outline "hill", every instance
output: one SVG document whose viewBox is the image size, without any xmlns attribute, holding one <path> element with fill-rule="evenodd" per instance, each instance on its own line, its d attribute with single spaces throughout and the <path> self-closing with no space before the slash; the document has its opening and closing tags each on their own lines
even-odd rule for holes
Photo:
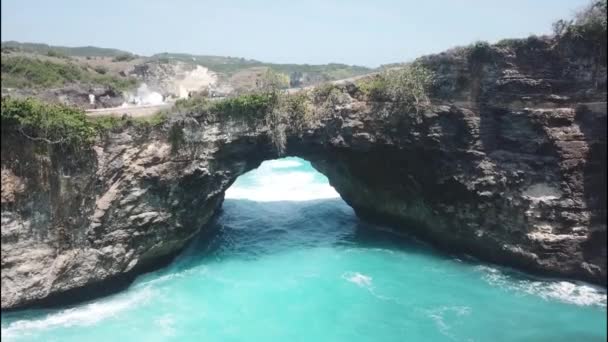
<svg viewBox="0 0 608 342">
<path fill-rule="evenodd" d="M 60 55 L 86 57 L 98 56 L 103 57 L 114 57 L 126 55 L 133 55 L 132 53 L 117 49 L 107 48 L 103 48 L 92 46 L 71 47 L 61 46 L 56 46 L 39 43 L 32 43 L 12 41 L 1 42 L 1 47 L 3 51 L 16 51 L 33 53 L 45 55 L 56 53 Z"/>
</svg>

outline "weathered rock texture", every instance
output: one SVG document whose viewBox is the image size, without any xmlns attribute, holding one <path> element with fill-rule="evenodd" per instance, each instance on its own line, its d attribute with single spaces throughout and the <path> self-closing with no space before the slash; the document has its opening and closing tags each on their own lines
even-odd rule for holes
<svg viewBox="0 0 608 342">
<path fill-rule="evenodd" d="M 316 100 L 319 121 L 300 132 L 288 131 L 286 153 L 310 160 L 362 218 L 384 221 L 450 249 L 467 252 L 489 260 L 547 274 L 606 284 L 606 65 L 593 47 L 545 39 L 530 39 L 479 50 L 457 50 L 421 59 L 422 63 L 435 72 L 436 80 L 431 107 L 417 113 L 402 110 L 399 103 L 369 101 L 353 84 L 339 86 L 340 94 Z M 108 135 L 92 148 L 79 151 L 49 149 L 12 134 L 2 135 L 2 308 L 14 308 L 65 298 L 128 276 L 175 254 L 202 228 L 222 202 L 224 192 L 239 175 L 276 156 L 265 127 L 254 128 L 239 123 L 187 118 L 180 123 L 186 141 L 173 153 L 167 138 L 168 127 L 153 129 L 128 128 Z"/>
</svg>

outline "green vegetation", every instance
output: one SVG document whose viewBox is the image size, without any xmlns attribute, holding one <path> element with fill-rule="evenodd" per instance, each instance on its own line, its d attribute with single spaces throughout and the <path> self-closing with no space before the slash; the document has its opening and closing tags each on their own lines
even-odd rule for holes
<svg viewBox="0 0 608 342">
<path fill-rule="evenodd" d="M 92 46 L 77 47 L 51 46 L 46 44 L 30 43 L 22 43 L 14 41 L 7 41 L 1 43 L 2 50 L 8 49 L 11 51 L 17 51 L 41 54 L 46 56 L 51 50 L 57 53 L 66 56 L 79 56 L 83 57 L 90 56 L 112 57 L 121 55 L 130 54 L 128 52 L 116 49 L 101 48 Z"/>
<path fill-rule="evenodd" d="M 564 41 L 584 42 L 593 48 L 598 60 L 601 64 L 606 65 L 608 52 L 607 39 L 607 18 L 608 4 L 607 0 L 594 0 L 591 4 L 584 8 L 576 14 L 573 20 L 559 20 L 553 24 L 553 29 L 555 36 Z"/>
<path fill-rule="evenodd" d="M 312 99 L 315 105 L 314 108 L 316 113 L 324 113 L 333 111 L 335 107 L 345 104 L 348 100 L 348 96 L 344 92 L 344 91 L 337 86 L 333 84 L 329 83 L 325 83 L 315 88 L 312 92 Z"/>
<path fill-rule="evenodd" d="M 294 64 L 282 64 L 266 63 L 255 60 L 241 58 L 184 54 L 172 53 L 161 53 L 149 57 L 153 60 L 161 61 L 167 63 L 171 60 L 197 64 L 208 68 L 213 71 L 230 75 L 249 68 L 256 67 L 267 67 L 276 72 L 288 75 L 299 73 L 313 74 L 326 81 L 346 78 L 369 73 L 372 69 L 364 67 L 333 63 L 322 65 Z"/>
<path fill-rule="evenodd" d="M 94 70 L 98 73 L 103 75 L 107 73 L 108 71 L 108 69 L 106 67 L 102 66 L 98 66 L 94 67 Z"/>
<path fill-rule="evenodd" d="M 272 91 L 275 89 L 284 89 L 289 88 L 290 82 L 289 76 L 285 74 L 281 73 L 268 69 L 262 77 L 258 82 L 258 88 L 263 91 Z"/>
<path fill-rule="evenodd" d="M 201 113 L 207 111 L 210 107 L 210 100 L 206 97 L 198 96 L 193 98 L 185 99 L 178 99 L 175 103 L 173 110 L 182 114 Z"/>
<path fill-rule="evenodd" d="M 324 83 L 314 88 L 313 92 L 313 96 L 316 102 L 320 100 L 328 98 L 331 94 L 333 92 L 337 90 L 337 86 L 331 83 Z"/>
<path fill-rule="evenodd" d="M 245 94 L 213 103 L 210 109 L 211 112 L 216 114 L 243 121 L 253 123 L 260 119 L 263 119 L 268 112 L 275 106 L 278 100 L 275 94 L 268 92 L 255 93 Z"/>
<path fill-rule="evenodd" d="M 607 29 L 607 11 L 608 9 L 607 0 L 596 0 L 576 14 L 573 20 L 558 20 L 553 25 L 554 34 L 559 37 L 567 37 L 589 39 L 593 40 L 602 39 L 605 41 Z"/>
<path fill-rule="evenodd" d="M 429 104 L 428 92 L 433 80 L 434 76 L 432 72 L 419 64 L 415 63 L 406 66 L 400 69 L 388 70 L 372 78 L 359 81 L 358 85 L 363 94 L 373 101 L 387 101 L 396 102 L 404 106 L 410 110 L 418 110 L 419 108 Z"/>
<path fill-rule="evenodd" d="M 263 63 L 255 60 L 249 60 L 242 58 L 217 56 L 195 55 L 180 53 L 168 53 L 166 52 L 153 55 L 149 58 L 164 63 L 168 63 L 171 61 L 178 61 L 190 63 L 193 63 L 207 67 L 217 72 L 226 73 L 231 74 L 250 67 L 259 66 L 263 66 Z"/>
<path fill-rule="evenodd" d="M 115 62 L 130 61 L 136 58 L 137 57 L 132 54 L 128 53 L 124 53 L 126 54 L 121 54 L 113 58 L 112 61 Z"/>
<path fill-rule="evenodd" d="M 389 91 L 388 71 L 384 71 L 382 74 L 374 76 L 370 78 L 361 80 L 357 83 L 359 88 L 362 92 L 365 95 L 372 100 L 379 101 L 386 101 L 390 99 L 388 95 Z"/>
<path fill-rule="evenodd" d="M 3 134 L 10 130 L 16 131 L 30 140 L 39 141 L 50 144 L 58 144 L 74 146 L 78 146 L 90 143 L 94 140 L 96 133 L 95 127 L 88 121 L 84 112 L 80 110 L 62 105 L 46 104 L 33 99 L 19 100 L 6 97 L 2 97 L 1 118 Z"/>
<path fill-rule="evenodd" d="M 287 117 L 288 121 L 293 129 L 301 132 L 304 128 L 315 120 L 314 112 L 312 107 L 312 103 L 307 92 L 301 92 L 293 95 L 285 96 L 281 108 Z"/>
<path fill-rule="evenodd" d="M 171 145 L 171 152 L 176 153 L 183 144 L 185 142 L 184 133 L 182 128 L 178 123 L 174 123 L 169 130 L 169 134 L 168 139 Z"/>
<path fill-rule="evenodd" d="M 15 99 L 8 97 L 3 97 L 1 110 L 2 130 L 3 134 L 10 132 L 15 132 L 31 140 L 49 144 L 76 147 L 86 146 L 92 143 L 98 135 L 102 135 L 107 132 L 123 129 L 130 126 L 143 128 L 162 125 L 167 121 L 166 113 L 159 113 L 152 116 L 139 118 L 106 116 L 94 117 L 90 118 L 80 109 L 57 104 L 48 104 L 32 98 L 26 99 Z"/>
<path fill-rule="evenodd" d="M 47 52 L 47 56 L 52 57 L 68 59 L 69 57 L 62 53 L 58 51 L 54 50 L 50 50 Z"/>
<path fill-rule="evenodd" d="M 167 113 L 159 112 L 154 115 L 145 117 L 138 117 L 134 118 L 129 116 L 120 117 L 112 116 L 100 116 L 87 118 L 93 126 L 97 133 L 102 134 L 106 132 L 120 130 L 129 126 L 141 127 L 139 128 L 158 126 L 164 124 L 167 120 Z"/>
<path fill-rule="evenodd" d="M 270 71 L 264 77 L 255 91 L 219 101 L 211 101 L 203 97 L 196 97 L 189 99 L 178 100 L 173 110 L 180 113 L 218 121 L 232 120 L 246 123 L 256 127 L 266 127 L 270 138 L 279 154 L 285 152 L 287 132 L 301 133 L 318 119 L 320 113 L 334 110 L 335 106 L 344 104 L 348 97 L 342 88 L 333 84 L 323 84 L 311 91 L 304 91 L 294 94 L 287 94 L 281 89 L 283 82 L 277 82 L 281 77 Z M 428 91 L 433 81 L 433 74 L 420 64 L 411 64 L 399 69 L 386 71 L 375 77 L 357 82 L 359 90 L 372 101 L 385 101 L 395 103 L 403 108 L 416 111 L 429 104 Z"/>
<path fill-rule="evenodd" d="M 366 67 L 332 63 L 323 65 L 311 65 L 305 64 L 301 65 L 297 64 L 276 64 L 266 63 L 262 66 L 270 67 L 274 71 L 291 75 L 295 73 L 305 73 L 311 75 L 315 75 L 320 79 L 324 81 L 329 81 L 347 78 L 360 75 L 366 74 L 372 71 L 371 69 Z"/>
<path fill-rule="evenodd" d="M 487 42 L 483 41 L 477 41 L 466 48 L 467 57 L 469 61 L 469 63 L 474 64 L 479 64 L 487 62 L 491 59 L 492 53 L 492 49 L 491 45 Z"/>
<path fill-rule="evenodd" d="M 57 87 L 72 83 L 96 84 L 110 87 L 118 91 L 125 90 L 136 86 L 136 80 L 131 78 L 121 78 L 100 74 L 89 71 L 72 63 L 57 63 L 30 58 L 22 57 L 4 57 L 1 62 L 1 74 L 3 87 L 29 88 L 42 88 Z"/>
</svg>

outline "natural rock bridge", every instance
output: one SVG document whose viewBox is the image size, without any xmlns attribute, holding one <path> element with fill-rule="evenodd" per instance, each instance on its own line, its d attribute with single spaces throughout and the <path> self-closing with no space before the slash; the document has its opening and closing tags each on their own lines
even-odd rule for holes
<svg viewBox="0 0 608 342">
<path fill-rule="evenodd" d="M 307 159 L 324 175 L 361 218 L 381 221 L 430 240 L 443 248 L 467 253 L 488 260 L 546 274 L 606 284 L 606 61 L 591 63 L 581 48 L 574 54 L 548 40 L 524 41 L 515 46 L 493 46 L 487 59 L 477 64 L 456 51 L 420 59 L 436 76 L 431 107 L 419 112 L 403 111 L 397 103 L 368 101 L 354 84 L 337 85 L 340 95 L 329 102 L 323 98 L 316 104 L 321 114 L 319 120 L 297 132 L 288 130 L 285 154 Z M 75 153 L 53 152 L 40 158 L 31 142 L 2 136 L 2 308 L 13 308 L 38 303 L 51 303 L 120 281 L 173 256 L 206 224 L 222 202 L 224 191 L 242 174 L 278 156 L 268 136 L 268 128 L 220 120 L 207 120 L 190 117 L 178 122 L 185 139 L 181 149 L 173 152 L 167 138 L 169 127 L 150 129 L 127 128 L 111 133 L 90 149 Z"/>
</svg>

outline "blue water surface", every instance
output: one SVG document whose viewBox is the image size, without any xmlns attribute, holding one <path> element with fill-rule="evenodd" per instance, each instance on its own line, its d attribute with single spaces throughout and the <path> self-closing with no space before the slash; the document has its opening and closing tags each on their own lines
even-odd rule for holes
<svg viewBox="0 0 608 342">
<path fill-rule="evenodd" d="M 139 277 L 126 291 L 67 308 L 15 312 L 2 315 L 2 341 L 388 341 L 606 341 L 606 292 L 588 284 L 559 280 L 541 279 L 478 261 L 469 257 L 443 254 L 410 237 L 392 234 L 382 227 L 360 221 L 329 185 L 326 178 L 315 171 L 308 162 L 297 158 L 287 158 L 264 163 L 260 168 L 242 176 L 227 193 L 222 213 L 169 267 Z"/>
</svg>

